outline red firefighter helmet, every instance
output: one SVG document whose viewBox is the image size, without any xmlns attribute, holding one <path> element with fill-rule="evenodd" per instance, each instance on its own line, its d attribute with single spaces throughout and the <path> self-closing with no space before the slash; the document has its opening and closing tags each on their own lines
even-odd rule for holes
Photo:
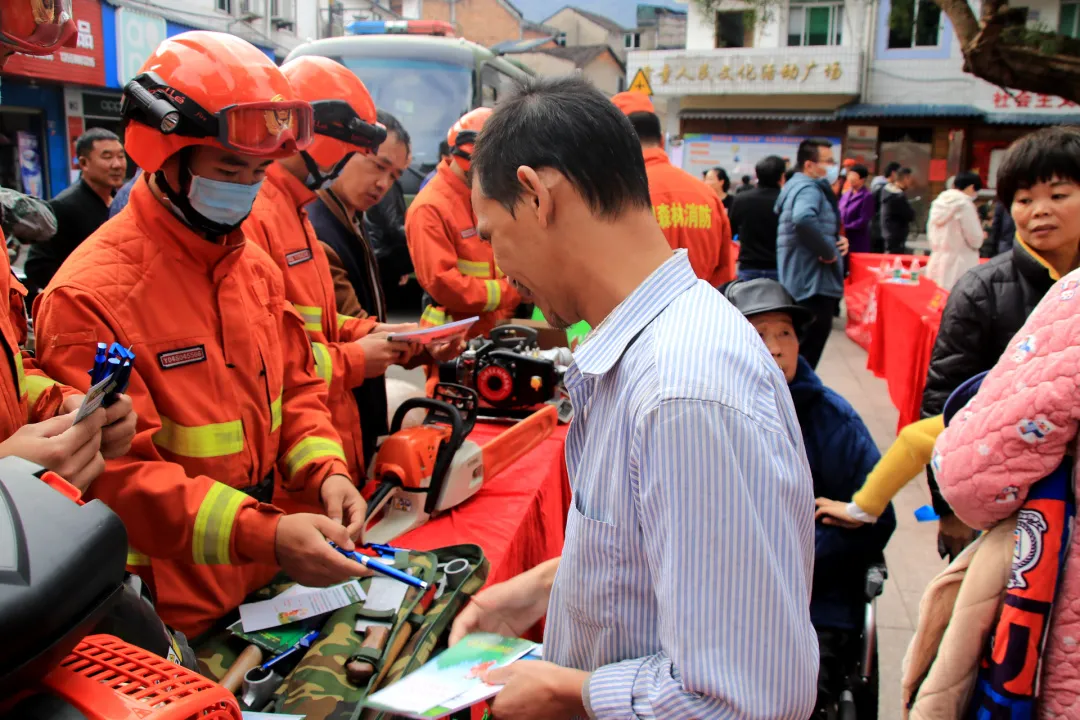
<svg viewBox="0 0 1080 720">
<path fill-rule="evenodd" d="M 71 7 L 71 0 L 4 0 L 0 5 L 0 42 L 19 52 L 34 55 L 49 54 L 66 45 L 74 46 L 77 41 L 77 31 Z M 0 48 L 0 65 L 8 53 Z"/>
<path fill-rule="evenodd" d="M 449 130 L 447 140 L 451 150 L 451 157 L 463 171 L 468 172 L 471 166 L 471 155 L 475 145 L 476 138 L 486 122 L 493 112 L 491 108 L 482 107 L 473 110 L 461 117 Z"/>
<path fill-rule="evenodd" d="M 271 158 L 287 157 L 311 145 L 314 115 L 310 104 L 298 98 L 284 74 L 265 54 L 243 39 L 226 33 L 192 31 L 164 40 L 143 65 L 140 73 L 125 87 L 121 112 L 126 122 L 125 149 L 146 173 L 155 173 L 168 158 L 184 148 L 201 145 L 227 148 L 243 155 Z"/>
</svg>

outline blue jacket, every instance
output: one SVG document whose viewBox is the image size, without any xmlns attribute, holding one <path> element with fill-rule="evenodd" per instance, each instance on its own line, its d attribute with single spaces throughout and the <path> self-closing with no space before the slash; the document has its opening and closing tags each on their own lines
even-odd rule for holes
<svg viewBox="0 0 1080 720">
<path fill-rule="evenodd" d="M 839 261 L 836 245 L 839 233 L 839 214 L 837 201 L 825 179 L 815 180 L 800 172 L 784 185 L 774 209 L 779 218 L 777 241 L 777 265 L 780 282 L 799 303 L 817 294 L 839 299 L 843 296 L 843 263 Z M 837 262 L 829 264 L 821 262 L 820 258 L 837 258 Z"/>
<path fill-rule="evenodd" d="M 114 197 L 109 209 L 109 218 L 113 217 L 126 207 L 133 186 L 141 177 L 143 170 L 139 169 L 134 176 L 125 183 L 117 192 Z"/>
<path fill-rule="evenodd" d="M 825 387 L 806 361 L 800 356 L 797 373 L 789 388 L 801 428 L 814 486 L 814 495 L 848 502 L 863 484 L 867 475 L 881 457 L 869 431 L 853 407 L 841 396 Z M 881 560 L 884 548 L 896 526 L 895 514 L 890 504 L 876 523 L 852 530 L 816 523 L 814 578 L 810 611 L 815 627 L 857 629 L 862 627 L 865 602 L 864 589 L 865 571 L 868 566 Z"/>
</svg>

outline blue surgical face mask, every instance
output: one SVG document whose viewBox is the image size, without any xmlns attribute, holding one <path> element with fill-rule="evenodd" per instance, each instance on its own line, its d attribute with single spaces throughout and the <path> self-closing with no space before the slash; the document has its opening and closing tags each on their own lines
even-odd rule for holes
<svg viewBox="0 0 1080 720">
<path fill-rule="evenodd" d="M 839 177 L 840 167 L 836 164 L 831 164 L 826 167 L 826 174 L 825 178 L 830 185 L 835 183 Z"/>
<path fill-rule="evenodd" d="M 250 213 L 263 181 L 250 185 L 213 180 L 193 174 L 191 181 L 188 199 L 192 208 L 209 220 L 223 226 L 238 227 Z"/>
</svg>

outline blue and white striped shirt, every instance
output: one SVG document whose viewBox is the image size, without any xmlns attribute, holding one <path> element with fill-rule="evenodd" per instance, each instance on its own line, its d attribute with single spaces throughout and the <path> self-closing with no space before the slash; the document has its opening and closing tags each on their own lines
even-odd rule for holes
<svg viewBox="0 0 1080 720">
<path fill-rule="evenodd" d="M 590 715 L 604 720 L 629 718 L 806 720 L 815 706 L 819 649 L 808 611 L 814 551 L 813 491 L 800 431 L 784 377 L 750 324 L 712 287 L 697 278 L 681 249 L 623 301 L 579 349 L 565 379 L 576 413 L 567 438 L 566 457 L 573 494 L 564 547 L 549 605 L 544 646 L 547 661 L 592 672 L 584 696 Z"/>
</svg>

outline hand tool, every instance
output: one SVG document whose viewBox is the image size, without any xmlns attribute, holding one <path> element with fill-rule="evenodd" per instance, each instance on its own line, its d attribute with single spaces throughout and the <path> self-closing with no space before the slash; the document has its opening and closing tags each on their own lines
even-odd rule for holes
<svg viewBox="0 0 1080 720">
<path fill-rule="evenodd" d="M 365 631 L 364 640 L 361 647 L 361 651 L 368 651 L 362 655 L 358 654 L 351 657 L 346 664 L 345 669 L 348 681 L 358 687 L 366 687 L 371 678 L 376 672 L 377 655 L 381 655 L 391 634 L 390 628 L 380 625 L 370 625 Z"/>
<path fill-rule="evenodd" d="M 240 692 L 244 678 L 248 671 L 259 666 L 263 660 L 263 650 L 255 645 L 249 645 L 237 658 L 218 684 L 234 695 Z"/>
<path fill-rule="evenodd" d="M 309 633 L 288 649 L 260 665 L 247 671 L 243 677 L 243 692 L 240 698 L 242 703 L 253 710 L 260 710 L 264 708 L 283 681 L 284 677 L 273 669 L 278 663 L 302 649 L 308 648 L 319 637 L 320 631 L 315 630 Z"/>
</svg>

